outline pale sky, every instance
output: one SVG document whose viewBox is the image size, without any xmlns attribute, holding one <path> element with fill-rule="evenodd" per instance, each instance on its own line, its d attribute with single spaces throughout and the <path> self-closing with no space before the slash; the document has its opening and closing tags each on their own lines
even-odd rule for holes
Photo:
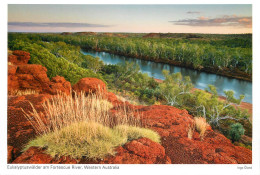
<svg viewBox="0 0 260 175">
<path fill-rule="evenodd" d="M 8 5 L 8 32 L 78 32 L 82 31 L 105 32 L 126 32 L 147 33 L 151 32 L 172 33 L 252 33 L 252 6 L 250 5 L 193 5 L 108 5 L 25 5 Z"/>
</svg>

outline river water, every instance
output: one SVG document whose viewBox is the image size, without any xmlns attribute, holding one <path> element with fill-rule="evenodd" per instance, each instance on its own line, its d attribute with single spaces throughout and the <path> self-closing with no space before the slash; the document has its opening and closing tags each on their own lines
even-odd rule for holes
<svg viewBox="0 0 260 175">
<path fill-rule="evenodd" d="M 198 71 L 191 69 L 180 67 L 162 63 L 156 63 L 151 61 L 147 61 L 129 57 L 112 54 L 104 52 L 86 51 L 82 50 L 82 53 L 86 55 L 90 55 L 95 57 L 99 57 L 105 64 L 114 64 L 123 63 L 127 61 L 130 62 L 134 62 L 139 65 L 142 73 L 146 73 L 150 76 L 155 78 L 163 80 L 164 78 L 162 72 L 164 69 L 168 70 L 172 73 L 181 72 L 183 76 L 190 76 L 191 80 L 195 87 L 199 89 L 203 89 L 207 88 L 209 84 L 216 86 L 217 90 L 220 95 L 224 95 L 224 90 L 233 90 L 235 93 L 235 97 L 239 97 L 240 94 L 244 94 L 246 99 L 242 100 L 246 102 L 252 103 L 252 83 L 247 81 L 230 78 L 214 74 L 203 72 Z"/>
</svg>

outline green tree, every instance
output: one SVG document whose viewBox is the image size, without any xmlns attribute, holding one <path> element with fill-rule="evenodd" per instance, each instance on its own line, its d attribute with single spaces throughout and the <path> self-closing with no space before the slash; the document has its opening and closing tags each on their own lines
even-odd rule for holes
<svg viewBox="0 0 260 175">
<path fill-rule="evenodd" d="M 163 74 L 165 78 L 166 79 L 162 82 L 164 83 L 159 84 L 159 90 L 163 97 L 166 99 L 167 103 L 168 104 L 172 106 L 180 106 L 184 105 L 187 99 L 189 99 L 191 92 L 190 92 L 193 87 L 193 85 L 191 82 L 190 77 L 184 77 L 184 80 L 180 72 L 171 74 L 169 74 L 169 71 L 165 70 L 163 70 Z"/>
<path fill-rule="evenodd" d="M 235 123 L 230 126 L 229 135 L 232 141 L 233 142 L 238 141 L 240 140 L 242 135 L 244 135 L 245 130 L 244 130 L 243 126 L 239 123 Z"/>
<path fill-rule="evenodd" d="M 215 86 L 211 85 L 210 84 L 206 90 L 208 92 L 199 91 L 195 92 L 193 98 L 194 96 L 194 101 L 196 112 L 197 110 L 197 115 L 202 116 L 208 119 L 208 122 L 214 126 L 219 126 L 219 122 L 222 120 L 229 119 L 237 121 L 240 119 L 244 119 L 248 117 L 249 116 L 234 107 L 239 106 L 244 97 L 242 94 L 238 100 L 234 96 L 234 92 L 232 91 L 227 91 L 223 92 L 225 93 L 226 100 L 220 100 Z"/>
<path fill-rule="evenodd" d="M 99 72 L 104 65 L 103 61 L 99 59 L 101 58 L 97 57 L 93 57 L 89 55 L 85 55 L 83 58 L 84 61 L 82 62 L 81 66 L 83 67 L 91 70 L 95 73 Z"/>
</svg>

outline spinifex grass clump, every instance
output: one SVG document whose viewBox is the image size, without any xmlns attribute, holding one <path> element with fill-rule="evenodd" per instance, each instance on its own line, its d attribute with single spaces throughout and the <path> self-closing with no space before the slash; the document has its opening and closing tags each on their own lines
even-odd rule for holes
<svg viewBox="0 0 260 175">
<path fill-rule="evenodd" d="M 201 117 L 196 117 L 194 118 L 195 122 L 195 127 L 196 129 L 200 134 L 201 139 L 203 139 L 207 129 L 208 124 L 207 123 L 205 118 Z"/>
<path fill-rule="evenodd" d="M 60 95 L 60 94 L 45 102 L 43 106 L 44 108 L 45 115 L 38 113 L 33 107 L 33 112 L 29 114 L 25 113 L 27 118 L 35 129 L 39 135 L 36 139 L 30 141 L 24 149 L 25 150 L 32 146 L 44 147 L 47 148 L 46 152 L 52 156 L 68 156 L 79 159 L 83 157 L 96 159 L 97 158 L 102 158 L 109 154 L 113 155 L 115 147 L 125 144 L 128 141 L 142 137 L 146 137 L 156 142 L 160 142 L 160 138 L 158 134 L 148 129 L 133 126 L 139 123 L 134 115 L 127 115 L 127 111 L 126 108 L 120 108 L 118 114 L 113 116 L 108 112 L 113 106 L 111 103 L 104 99 L 99 95 L 93 95 L 86 96 L 83 94 L 73 96 Z"/>
</svg>

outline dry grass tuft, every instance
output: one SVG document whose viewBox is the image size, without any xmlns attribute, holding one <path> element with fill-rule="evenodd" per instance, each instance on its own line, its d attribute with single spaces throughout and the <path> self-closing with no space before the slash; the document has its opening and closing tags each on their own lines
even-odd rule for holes
<svg viewBox="0 0 260 175">
<path fill-rule="evenodd" d="M 193 124 L 189 125 L 189 126 L 187 130 L 188 134 L 188 138 L 191 139 L 192 139 L 194 132 L 195 129 L 194 124 Z"/>
<path fill-rule="evenodd" d="M 206 131 L 208 125 L 205 118 L 201 117 L 196 117 L 194 118 L 195 122 L 195 127 L 196 129 L 200 134 L 201 139 L 203 139 L 205 135 Z"/>
<path fill-rule="evenodd" d="M 110 110 L 114 106 L 101 96 L 93 94 L 87 96 L 83 93 L 78 94 L 68 96 L 64 94 L 59 94 L 46 101 L 43 105 L 44 110 L 44 114 L 36 111 L 32 104 L 33 111 L 29 113 L 24 112 L 26 117 L 39 135 L 36 139 L 30 141 L 24 150 L 25 150 L 32 146 L 47 147 L 47 153 L 53 156 L 70 156 L 73 158 L 80 158 L 83 156 L 94 159 L 98 158 L 102 158 L 107 155 L 114 155 L 114 147 L 125 144 L 128 141 L 142 137 L 146 137 L 157 142 L 160 142 L 160 138 L 158 134 L 148 129 L 137 127 L 142 125 L 137 116 L 135 111 L 124 106 L 117 109 L 115 114 L 111 114 Z"/>
<path fill-rule="evenodd" d="M 32 125 L 38 134 L 44 134 L 61 129 L 61 128 L 66 127 L 74 123 L 85 121 L 91 121 L 103 124 L 103 125 L 108 126 L 110 125 L 110 118 L 109 111 L 113 106 L 111 103 L 104 99 L 99 95 L 94 94 L 87 96 L 83 93 L 68 96 L 64 94 L 60 93 L 58 95 L 54 96 L 50 99 L 46 100 L 43 106 L 45 114 L 41 113 L 38 113 L 32 105 L 33 111 L 29 113 L 24 112 L 26 117 L 32 124 Z"/>
<path fill-rule="evenodd" d="M 14 90 L 10 92 L 9 91 L 9 95 L 18 96 L 28 95 L 35 94 L 39 94 L 39 91 L 31 89 L 27 89 L 25 90 Z"/>
</svg>

